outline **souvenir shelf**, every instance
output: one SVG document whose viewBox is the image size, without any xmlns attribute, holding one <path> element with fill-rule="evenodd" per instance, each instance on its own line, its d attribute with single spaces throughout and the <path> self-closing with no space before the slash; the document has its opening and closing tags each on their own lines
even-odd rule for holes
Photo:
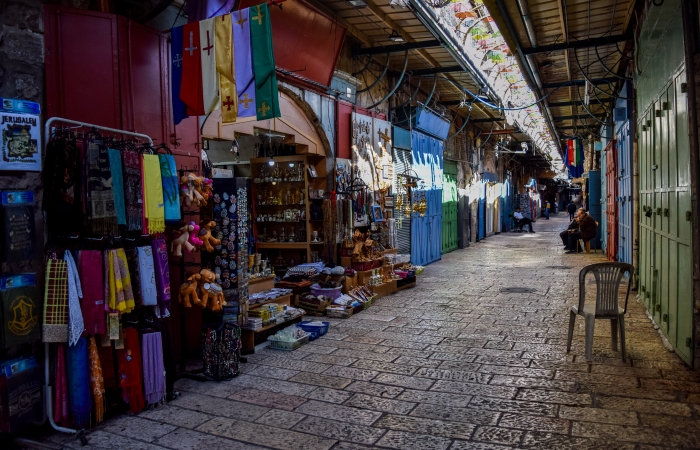
<svg viewBox="0 0 700 450">
<path fill-rule="evenodd" d="M 274 158 L 275 166 L 269 166 L 270 158 L 251 158 L 253 228 L 257 252 L 264 253 L 266 257 L 276 268 L 304 262 L 312 262 L 317 255 L 322 253 L 324 243 L 322 235 L 323 227 L 323 219 L 321 209 L 323 198 L 323 192 L 326 188 L 326 175 L 325 158 L 319 155 L 310 154 L 306 155 L 280 156 Z"/>
</svg>

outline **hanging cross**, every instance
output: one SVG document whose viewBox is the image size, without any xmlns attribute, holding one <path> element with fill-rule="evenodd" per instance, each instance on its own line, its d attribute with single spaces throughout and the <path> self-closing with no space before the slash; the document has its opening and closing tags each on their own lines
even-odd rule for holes
<svg viewBox="0 0 700 450">
<path fill-rule="evenodd" d="M 248 109 L 251 102 L 253 102 L 253 99 L 248 96 L 248 94 L 244 94 L 244 96 L 238 101 L 244 105 L 244 109 Z"/>
<path fill-rule="evenodd" d="M 211 56 L 211 50 L 213 47 L 213 46 L 210 42 L 210 37 L 209 30 L 207 30 L 207 44 L 208 46 L 203 48 L 202 51 L 204 51 L 206 50 L 208 54 L 208 56 Z"/>
<path fill-rule="evenodd" d="M 182 58 L 180 54 L 176 54 L 175 57 L 172 61 L 175 66 L 180 67 L 182 62 Z"/>
<path fill-rule="evenodd" d="M 267 106 L 266 102 L 262 102 L 262 104 L 260 108 L 257 110 L 263 115 L 261 116 L 266 117 L 268 112 L 270 111 L 270 107 L 268 106 Z"/>
<path fill-rule="evenodd" d="M 239 25 L 243 29 L 244 27 L 244 23 L 248 20 L 242 16 L 244 15 L 241 15 L 240 19 L 234 23 Z"/>
<path fill-rule="evenodd" d="M 230 96 L 226 96 L 226 101 L 222 103 L 222 106 L 226 106 L 227 107 L 227 111 L 231 111 L 231 106 L 235 105 L 233 104 L 235 103 L 231 100 Z"/>
<path fill-rule="evenodd" d="M 387 143 L 390 143 L 391 141 L 388 128 L 385 128 L 385 131 L 383 132 L 379 129 L 378 134 L 379 138 L 383 141 L 383 145 L 379 147 L 382 148 L 382 152 L 380 156 L 383 156 L 383 149 L 387 149 Z"/>
<path fill-rule="evenodd" d="M 189 55 L 192 56 L 193 52 L 194 51 L 198 48 L 193 45 L 193 33 L 194 32 L 190 31 L 189 36 L 190 47 L 188 48 L 183 49 L 191 54 Z"/>
<path fill-rule="evenodd" d="M 251 20 L 253 20 L 258 22 L 258 25 L 262 25 L 262 19 L 264 18 L 264 14 L 261 13 L 260 9 L 260 5 L 258 5 L 257 8 L 257 16 L 251 18 Z"/>
</svg>

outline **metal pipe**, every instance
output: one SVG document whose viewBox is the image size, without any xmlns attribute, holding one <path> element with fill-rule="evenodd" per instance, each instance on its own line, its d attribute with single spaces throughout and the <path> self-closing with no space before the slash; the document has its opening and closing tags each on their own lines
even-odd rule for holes
<svg viewBox="0 0 700 450">
<path fill-rule="evenodd" d="M 141 138 L 147 140 L 152 147 L 153 141 L 148 135 L 102 126 L 58 117 L 52 117 L 46 121 L 44 129 L 45 139 L 45 143 L 49 141 L 51 125 L 56 122 L 62 122 L 62 123 L 75 125 L 79 127 L 88 127 L 110 132 L 117 134 L 123 134 Z"/>
</svg>

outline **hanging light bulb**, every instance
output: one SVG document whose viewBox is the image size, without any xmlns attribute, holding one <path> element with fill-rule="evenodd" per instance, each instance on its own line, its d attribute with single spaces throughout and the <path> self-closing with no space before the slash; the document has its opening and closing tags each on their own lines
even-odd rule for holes
<svg viewBox="0 0 700 450">
<path fill-rule="evenodd" d="M 270 156 L 270 160 L 269 158 L 268 164 L 271 166 L 274 166 L 275 164 L 275 160 L 274 162 L 273 156 Z"/>
</svg>

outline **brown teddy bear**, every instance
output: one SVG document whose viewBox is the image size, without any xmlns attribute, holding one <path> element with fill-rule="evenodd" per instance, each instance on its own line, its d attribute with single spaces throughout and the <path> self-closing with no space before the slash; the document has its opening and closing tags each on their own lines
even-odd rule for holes
<svg viewBox="0 0 700 450">
<path fill-rule="evenodd" d="M 204 183 L 206 177 L 195 177 L 193 182 L 194 194 L 194 201 L 196 205 L 202 207 L 207 206 L 208 202 L 207 203 L 208 193 L 205 199 Z"/>
<path fill-rule="evenodd" d="M 216 246 L 220 245 L 221 241 L 213 236 L 211 232 L 216 226 L 216 222 L 212 221 L 205 221 L 207 220 L 201 222 L 200 227 L 199 238 L 203 241 L 203 245 L 207 252 L 213 252 Z"/>
</svg>

